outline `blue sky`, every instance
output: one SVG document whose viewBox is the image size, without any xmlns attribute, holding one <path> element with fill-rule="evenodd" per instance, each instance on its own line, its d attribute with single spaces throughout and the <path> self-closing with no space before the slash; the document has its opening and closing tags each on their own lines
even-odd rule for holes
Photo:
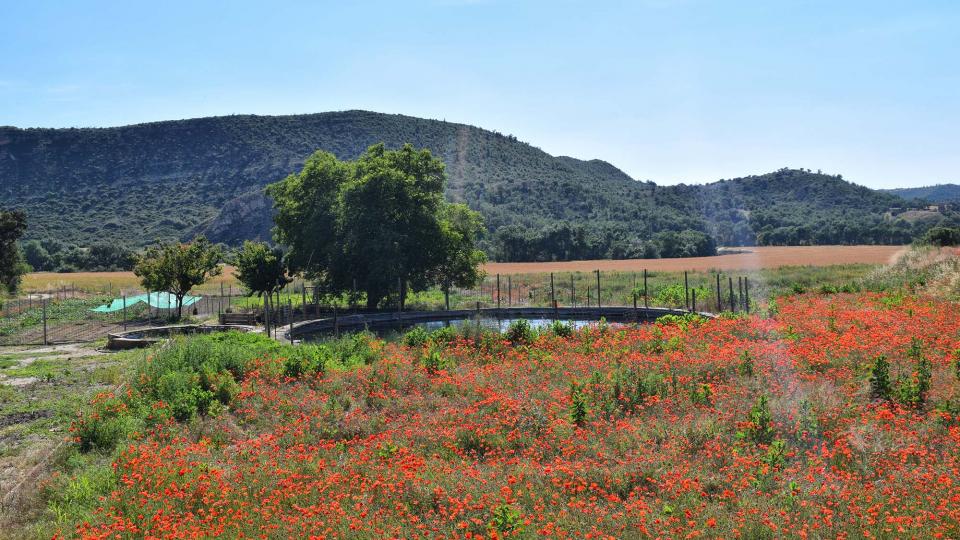
<svg viewBox="0 0 960 540">
<path fill-rule="evenodd" d="M 433 0 L 394 2 L 202 2 L 60 2 L 0 0 L 0 124 L 22 127 L 106 126 L 233 113 L 280 114 L 363 109 L 463 122 L 515 135 L 553 154 L 608 160 L 634 177 L 664 183 L 697 183 L 773 170 L 784 166 L 820 169 L 872 187 L 915 186 L 960 179 L 960 1 L 752 1 L 640 0 L 632 2 Z"/>
</svg>

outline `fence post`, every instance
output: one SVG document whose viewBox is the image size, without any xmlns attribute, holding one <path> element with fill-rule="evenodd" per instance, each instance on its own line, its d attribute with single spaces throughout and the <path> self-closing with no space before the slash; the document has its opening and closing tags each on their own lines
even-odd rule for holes
<svg viewBox="0 0 960 540">
<path fill-rule="evenodd" d="M 512 276 L 508 274 L 507 278 L 508 282 L 508 307 L 512 307 Z"/>
<path fill-rule="evenodd" d="M 269 338 L 270 336 L 270 323 L 269 302 L 269 298 L 272 293 L 268 293 L 262 296 L 263 302 L 264 324 L 266 333 Z"/>
<path fill-rule="evenodd" d="M 688 281 L 688 271 L 684 271 L 684 278 L 685 300 L 685 306 L 689 311 L 690 307 L 690 293 Z"/>
<path fill-rule="evenodd" d="M 696 289 L 691 290 L 691 299 L 692 299 L 690 311 L 695 313 L 696 311 Z"/>
<path fill-rule="evenodd" d="M 126 296 L 124 295 L 122 296 L 123 302 L 122 318 L 123 322 L 123 329 L 126 330 L 127 328 L 126 307 Z"/>
<path fill-rule="evenodd" d="M 450 286 L 448 285 L 444 288 L 445 302 L 445 310 L 448 311 L 450 310 L 450 290 L 449 292 Z"/>
<path fill-rule="evenodd" d="M 736 306 L 734 294 L 732 286 L 732 276 L 728 276 L 728 286 L 730 305 L 730 309 L 732 312 L 736 312 Z"/>
<path fill-rule="evenodd" d="M 749 284 L 748 279 L 745 275 L 744 280 L 745 304 L 747 314 L 751 313 L 750 312 L 750 307 Z"/>
<path fill-rule="evenodd" d="M 48 346 L 48 338 L 47 331 L 48 333 L 47 322 L 47 301 L 44 297 L 42 307 L 43 333 L 43 344 Z"/>
<path fill-rule="evenodd" d="M 571 300 L 571 307 L 576 307 L 575 292 L 575 286 L 574 277 L 573 273 L 571 273 L 570 278 L 571 290 L 570 288 Z"/>
<path fill-rule="evenodd" d="M 551 295 L 551 302 L 554 306 L 555 311 L 557 307 L 557 301 L 555 293 L 554 274 L 553 272 L 550 273 Z"/>
<path fill-rule="evenodd" d="M 232 311 L 232 285 L 231 283 L 228 287 L 228 305 L 227 309 Z"/>
<path fill-rule="evenodd" d="M 497 309 L 499 310 L 501 307 L 501 288 L 500 275 L 499 272 L 496 276 L 497 297 L 496 300 Z"/>
<path fill-rule="evenodd" d="M 717 313 L 723 312 L 722 311 L 721 287 L 720 282 L 720 276 L 719 272 L 716 276 L 716 301 Z"/>
<path fill-rule="evenodd" d="M 743 285 L 743 277 L 738 275 L 738 303 L 739 309 L 744 310 L 743 304 L 744 306 Z"/>
<path fill-rule="evenodd" d="M 292 303 L 292 299 L 288 298 L 289 322 L 289 329 L 288 331 L 291 344 L 293 344 L 294 340 L 293 331 L 293 323 L 294 321 Z"/>
<path fill-rule="evenodd" d="M 644 305 L 645 309 L 649 309 L 648 294 L 648 274 L 647 269 L 644 269 L 643 274 L 643 285 Z"/>
<path fill-rule="evenodd" d="M 601 285 L 600 270 L 598 269 L 596 270 L 597 278 L 597 299 L 598 309 L 601 309 Z"/>
</svg>

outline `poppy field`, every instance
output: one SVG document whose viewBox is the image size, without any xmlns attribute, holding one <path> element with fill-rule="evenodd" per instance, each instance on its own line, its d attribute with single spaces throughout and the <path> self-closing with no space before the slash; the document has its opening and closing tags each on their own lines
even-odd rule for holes
<svg viewBox="0 0 960 540">
<path fill-rule="evenodd" d="M 59 536 L 89 538 L 533 538 L 849 538 L 960 538 L 960 314 L 956 305 L 910 294 L 802 294 L 777 300 L 768 316 L 676 317 L 636 328 L 602 324 L 576 331 L 559 324 L 538 335 L 522 328 L 504 335 L 446 331 L 416 334 L 397 344 L 370 340 L 364 353 L 333 364 L 307 353 L 265 352 L 239 370 L 226 363 L 237 386 L 201 369 L 211 405 L 174 411 L 172 403 L 147 399 L 150 419 L 115 452 L 110 486 L 83 522 L 62 529 Z M 121 416 L 151 384 L 148 371 L 122 395 L 102 395 L 74 428 L 77 437 L 92 424 Z"/>
</svg>

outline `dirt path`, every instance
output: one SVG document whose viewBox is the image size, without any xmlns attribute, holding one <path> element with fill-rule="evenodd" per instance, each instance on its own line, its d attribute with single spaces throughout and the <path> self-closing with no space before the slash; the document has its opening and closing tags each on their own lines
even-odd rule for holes
<svg viewBox="0 0 960 540">
<path fill-rule="evenodd" d="M 532 263 L 487 263 L 484 268 L 488 274 L 512 274 L 602 270 L 607 271 L 639 271 L 645 269 L 653 271 L 675 271 L 742 270 L 806 265 L 821 266 L 862 263 L 871 264 L 888 264 L 906 248 L 902 246 L 801 246 L 785 247 L 767 246 L 739 248 L 743 252 L 709 257 L 658 259 L 605 260 Z"/>
</svg>

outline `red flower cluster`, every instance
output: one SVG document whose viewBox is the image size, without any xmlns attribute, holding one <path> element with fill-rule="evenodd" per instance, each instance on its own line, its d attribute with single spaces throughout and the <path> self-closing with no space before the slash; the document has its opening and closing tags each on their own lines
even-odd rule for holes
<svg viewBox="0 0 960 540">
<path fill-rule="evenodd" d="M 176 428 L 161 429 L 126 449 L 115 464 L 120 485 L 104 501 L 96 522 L 79 526 L 75 533 L 84 538 L 298 537 L 307 538 L 501 538 L 527 536 L 607 538 L 656 537 L 960 537 L 960 428 L 956 416 L 960 387 L 954 350 L 960 346 L 960 313 L 956 305 L 919 298 L 860 294 L 823 296 L 805 295 L 782 300 L 775 318 L 722 318 L 701 323 L 584 329 L 568 339 L 545 334 L 527 346 L 480 346 L 463 339 L 442 347 L 444 369 L 424 369 L 425 350 L 388 345 L 377 362 L 361 368 L 296 379 L 265 375 L 269 370 L 254 371 L 245 380 L 235 406 L 202 431 L 230 437 L 181 437 Z M 917 383 L 917 350 L 931 365 L 930 385 L 921 404 L 873 396 L 870 379 L 878 355 L 887 357 L 892 387 Z"/>
</svg>

